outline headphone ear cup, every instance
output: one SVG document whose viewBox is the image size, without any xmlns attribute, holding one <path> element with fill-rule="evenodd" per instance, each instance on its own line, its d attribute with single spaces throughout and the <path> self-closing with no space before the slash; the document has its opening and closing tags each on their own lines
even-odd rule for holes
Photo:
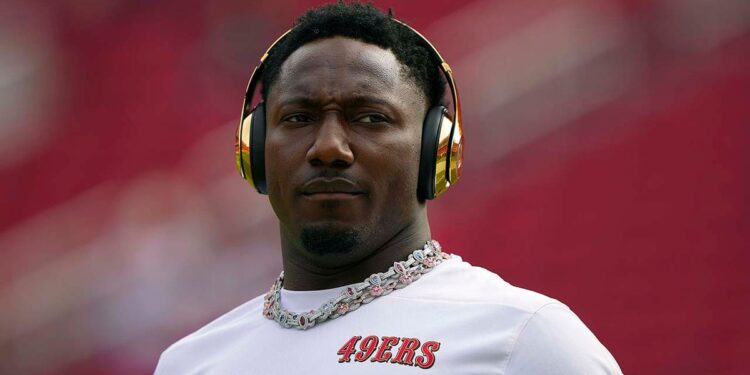
<svg viewBox="0 0 750 375">
<path fill-rule="evenodd" d="M 266 132 L 265 109 L 264 103 L 260 102 L 253 111 L 252 118 L 250 122 L 250 158 L 252 181 L 257 191 L 262 194 L 267 194 L 267 188 L 265 170 L 265 138 Z"/>
<path fill-rule="evenodd" d="M 422 140 L 418 181 L 417 192 L 420 200 L 432 199 L 435 198 L 436 186 L 436 166 L 438 155 L 438 144 L 441 127 L 446 112 L 446 108 L 442 106 L 431 107 L 426 116 L 423 125 Z"/>
</svg>

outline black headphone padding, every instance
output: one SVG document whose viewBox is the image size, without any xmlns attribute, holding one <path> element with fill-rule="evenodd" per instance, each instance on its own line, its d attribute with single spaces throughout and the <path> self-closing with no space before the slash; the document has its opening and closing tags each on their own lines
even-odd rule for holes
<svg viewBox="0 0 750 375">
<path fill-rule="evenodd" d="M 267 194 L 267 189 L 265 169 L 265 139 L 266 131 L 265 110 L 264 103 L 260 102 L 252 112 L 252 118 L 250 122 L 251 130 L 250 138 L 251 164 L 252 177 L 257 191 L 262 194 Z"/>
<path fill-rule="evenodd" d="M 440 127 L 444 114 L 448 110 L 443 106 L 437 106 L 431 108 L 426 116 L 423 124 L 418 183 L 417 190 L 419 199 L 423 200 L 435 198 L 435 165 L 436 161 Z"/>
</svg>

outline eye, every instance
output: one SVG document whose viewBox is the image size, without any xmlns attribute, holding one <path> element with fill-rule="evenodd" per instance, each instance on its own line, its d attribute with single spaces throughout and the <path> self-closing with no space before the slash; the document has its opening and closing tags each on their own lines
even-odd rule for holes
<svg viewBox="0 0 750 375">
<path fill-rule="evenodd" d="M 305 123 L 312 122 L 314 119 L 309 115 L 301 113 L 296 113 L 283 117 L 282 121 L 284 122 L 299 123 Z"/>
<path fill-rule="evenodd" d="M 372 114 L 366 114 L 359 116 L 354 119 L 354 122 L 372 124 L 382 123 L 386 123 L 389 121 L 388 118 L 383 115 L 374 113 L 370 113 Z"/>
</svg>

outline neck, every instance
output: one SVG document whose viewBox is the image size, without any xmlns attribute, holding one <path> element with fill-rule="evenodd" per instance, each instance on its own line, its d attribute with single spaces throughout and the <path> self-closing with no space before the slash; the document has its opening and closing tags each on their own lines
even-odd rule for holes
<svg viewBox="0 0 750 375">
<path fill-rule="evenodd" d="M 383 272 L 397 261 L 404 260 L 415 250 L 423 247 L 426 242 L 431 239 L 429 224 L 425 213 L 423 217 L 408 224 L 389 237 L 372 241 L 364 241 L 361 246 L 348 254 L 337 256 L 328 256 L 336 259 L 323 259 L 308 252 L 281 227 L 281 239 L 284 273 L 284 288 L 290 290 L 316 290 L 333 288 L 360 282 L 374 273 Z"/>
</svg>

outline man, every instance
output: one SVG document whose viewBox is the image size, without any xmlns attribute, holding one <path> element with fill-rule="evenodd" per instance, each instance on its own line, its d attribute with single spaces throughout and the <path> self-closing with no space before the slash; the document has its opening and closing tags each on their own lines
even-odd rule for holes
<svg viewBox="0 0 750 375">
<path fill-rule="evenodd" d="M 238 138 L 240 172 L 260 191 L 266 193 L 279 220 L 284 271 L 267 295 L 255 298 L 171 346 L 162 354 L 156 374 L 339 374 L 422 373 L 449 374 L 621 374 L 618 364 L 585 326 L 562 302 L 510 285 L 491 272 L 467 264 L 431 240 L 425 200 L 440 194 L 457 179 L 460 166 L 460 113 L 450 71 L 427 42 L 414 31 L 369 5 L 338 3 L 311 10 L 273 47 L 256 73 L 262 75 L 264 104 L 250 109 L 256 76 L 252 78 Z M 446 120 L 441 107 L 445 84 L 443 74 L 453 94 L 456 121 Z M 451 136 L 445 144 L 441 134 Z"/>
</svg>

